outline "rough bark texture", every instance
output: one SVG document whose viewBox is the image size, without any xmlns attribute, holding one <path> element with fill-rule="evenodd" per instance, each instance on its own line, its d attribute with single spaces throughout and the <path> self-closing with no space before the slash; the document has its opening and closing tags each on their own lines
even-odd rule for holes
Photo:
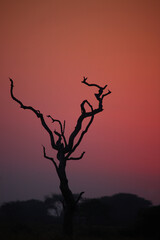
<svg viewBox="0 0 160 240">
<path fill-rule="evenodd" d="M 80 193 L 78 198 L 75 200 L 73 194 L 68 185 L 68 180 L 66 174 L 66 165 L 67 161 L 72 160 L 80 160 L 84 155 L 85 151 L 78 157 L 71 156 L 77 148 L 81 142 L 84 136 L 87 132 L 89 128 L 93 121 L 95 115 L 103 111 L 103 101 L 104 97 L 111 93 L 109 90 L 105 93 L 103 93 L 107 86 L 101 87 L 96 84 L 90 84 L 87 82 L 87 78 L 84 77 L 82 83 L 90 87 L 98 88 L 98 93 L 95 93 L 95 97 L 98 103 L 98 107 L 94 109 L 90 103 L 86 100 L 83 101 L 80 106 L 81 108 L 81 114 L 78 119 L 75 128 L 71 134 L 68 141 L 66 140 L 65 135 L 65 120 L 63 126 L 61 121 L 53 118 L 49 115 L 47 117 L 51 119 L 53 123 L 58 122 L 59 123 L 60 131 L 56 131 L 52 132 L 52 131 L 47 124 L 44 117 L 42 113 L 31 106 L 27 106 L 23 104 L 20 100 L 15 97 L 13 93 L 13 88 L 14 88 L 12 79 L 10 79 L 11 84 L 10 91 L 12 99 L 18 103 L 22 109 L 26 109 L 31 111 L 39 118 L 44 129 L 47 131 L 50 138 L 51 147 L 57 152 L 57 160 L 55 160 L 51 157 L 47 156 L 46 151 L 43 145 L 43 153 L 45 158 L 50 160 L 54 165 L 58 176 L 60 181 L 60 189 L 63 196 L 64 202 L 64 217 L 63 228 L 64 234 L 71 237 L 73 233 L 73 218 L 76 207 L 81 197 L 84 192 Z M 81 131 L 83 122 L 85 118 L 89 118 L 88 123 L 83 131 Z M 85 106 L 88 105 L 91 111 L 86 111 Z M 76 142 L 75 139 L 79 133 L 80 134 L 79 138 Z M 54 139 L 57 138 L 57 141 Z"/>
</svg>

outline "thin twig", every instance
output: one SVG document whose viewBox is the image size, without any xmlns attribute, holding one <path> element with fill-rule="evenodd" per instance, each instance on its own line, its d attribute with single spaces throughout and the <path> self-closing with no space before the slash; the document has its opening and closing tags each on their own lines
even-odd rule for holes
<svg viewBox="0 0 160 240">
<path fill-rule="evenodd" d="M 85 153 L 84 151 L 79 157 L 71 157 L 66 160 L 78 160 L 82 159 Z"/>
</svg>

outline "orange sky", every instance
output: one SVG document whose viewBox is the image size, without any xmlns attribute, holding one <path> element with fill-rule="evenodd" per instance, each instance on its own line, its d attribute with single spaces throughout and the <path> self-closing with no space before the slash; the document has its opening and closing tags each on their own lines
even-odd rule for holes
<svg viewBox="0 0 160 240">
<path fill-rule="evenodd" d="M 58 119 L 66 121 L 66 129 L 67 137 L 73 129 L 80 112 L 80 103 L 87 98 L 94 106 L 94 89 L 89 88 L 81 83 L 83 76 L 88 76 L 88 81 L 103 85 L 108 84 L 113 93 L 104 100 L 104 111 L 97 115 L 77 153 L 87 151 L 82 161 L 68 162 L 68 175 L 73 192 L 85 191 L 86 196 L 96 196 L 109 195 L 119 192 L 128 192 L 137 194 L 150 200 L 155 204 L 160 204 L 160 109 L 160 46 L 160 0 L 66 0 L 0 0 L 0 27 L 1 31 L 0 46 L 0 87 L 1 91 L 0 100 L 1 117 L 0 121 L 1 131 L 0 140 L 1 144 L 0 151 L 1 158 L 0 179 L 0 202 L 19 199 L 40 198 L 47 194 L 54 192 L 59 192 L 58 181 L 54 168 L 42 155 L 42 143 L 46 146 L 47 152 L 54 156 L 54 152 L 50 148 L 49 138 L 42 128 L 40 123 L 32 113 L 21 109 L 9 96 L 9 82 L 8 77 L 12 77 L 15 81 L 15 95 L 22 100 L 24 104 L 31 105 L 45 114 L 49 114 Z M 51 126 L 54 130 L 56 126 Z"/>
</svg>

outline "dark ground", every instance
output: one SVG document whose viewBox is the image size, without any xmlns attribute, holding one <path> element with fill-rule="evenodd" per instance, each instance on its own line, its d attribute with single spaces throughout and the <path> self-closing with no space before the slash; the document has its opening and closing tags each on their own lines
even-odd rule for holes
<svg viewBox="0 0 160 240">
<path fill-rule="evenodd" d="M 74 233 L 73 240 L 104 240 L 160 240 L 160 206 L 152 206 L 151 202 L 131 194 L 118 194 L 111 197 L 104 197 L 96 199 L 84 199 L 79 205 L 74 221 Z M 34 200 L 12 202 L 4 204 L 0 207 L 0 240 L 63 240 L 67 239 L 62 235 L 62 223 L 63 215 L 58 212 L 59 205 L 61 198 L 53 196 L 44 201 Z M 48 209 L 53 209 L 57 211 L 57 216 L 49 215 Z M 57 201 L 59 202 L 57 206 Z"/>
<path fill-rule="evenodd" d="M 8 226 L 4 224 L 2 224 L 0 230 L 0 239 L 3 240 L 61 240 L 65 240 L 65 238 L 61 233 L 62 231 L 61 226 L 49 225 L 35 225 L 29 226 L 21 224 L 22 225 L 16 225 Z M 109 240 L 159 240 L 159 236 L 154 235 L 156 234 L 146 236 L 148 235 L 145 234 L 136 232 L 134 229 L 129 229 L 114 227 L 102 227 L 98 226 L 86 227 L 82 226 L 75 229 L 73 239 L 78 240 L 91 240 L 89 239 L 98 240 L 104 239 Z"/>
</svg>

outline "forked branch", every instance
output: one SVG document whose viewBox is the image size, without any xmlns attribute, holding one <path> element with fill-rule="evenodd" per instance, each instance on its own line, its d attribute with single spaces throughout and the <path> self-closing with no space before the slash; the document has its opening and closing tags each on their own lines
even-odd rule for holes
<svg viewBox="0 0 160 240">
<path fill-rule="evenodd" d="M 86 100 L 84 100 L 81 104 L 81 114 L 77 121 L 77 123 L 74 130 L 70 136 L 68 146 L 68 152 L 67 159 L 72 154 L 81 142 L 85 133 L 87 132 L 89 128 L 93 121 L 95 115 L 103 111 L 103 101 L 104 97 L 110 94 L 111 92 L 109 89 L 108 92 L 104 94 L 103 93 L 107 86 L 106 84 L 104 87 L 102 87 L 97 84 L 91 84 L 87 82 L 87 78 L 85 77 L 84 76 L 82 83 L 90 87 L 93 87 L 91 86 L 98 88 L 98 93 L 95 93 L 96 100 L 98 101 L 98 107 L 94 109 L 93 110 L 93 106 Z M 79 139 L 75 145 L 74 143 L 75 139 L 82 127 L 83 120 L 88 117 L 92 117 L 91 118 L 84 131 L 82 131 L 82 132 Z M 87 103 L 91 110 L 90 111 L 86 111 L 85 106 Z"/>
<path fill-rule="evenodd" d="M 60 127 L 61 135 L 64 141 L 65 145 L 65 148 L 67 146 L 67 142 L 64 134 L 65 128 L 65 120 L 63 126 L 62 125 L 61 121 L 53 118 L 49 115 L 46 116 L 49 118 L 51 118 L 53 123 L 56 122 L 58 122 Z"/>
</svg>

